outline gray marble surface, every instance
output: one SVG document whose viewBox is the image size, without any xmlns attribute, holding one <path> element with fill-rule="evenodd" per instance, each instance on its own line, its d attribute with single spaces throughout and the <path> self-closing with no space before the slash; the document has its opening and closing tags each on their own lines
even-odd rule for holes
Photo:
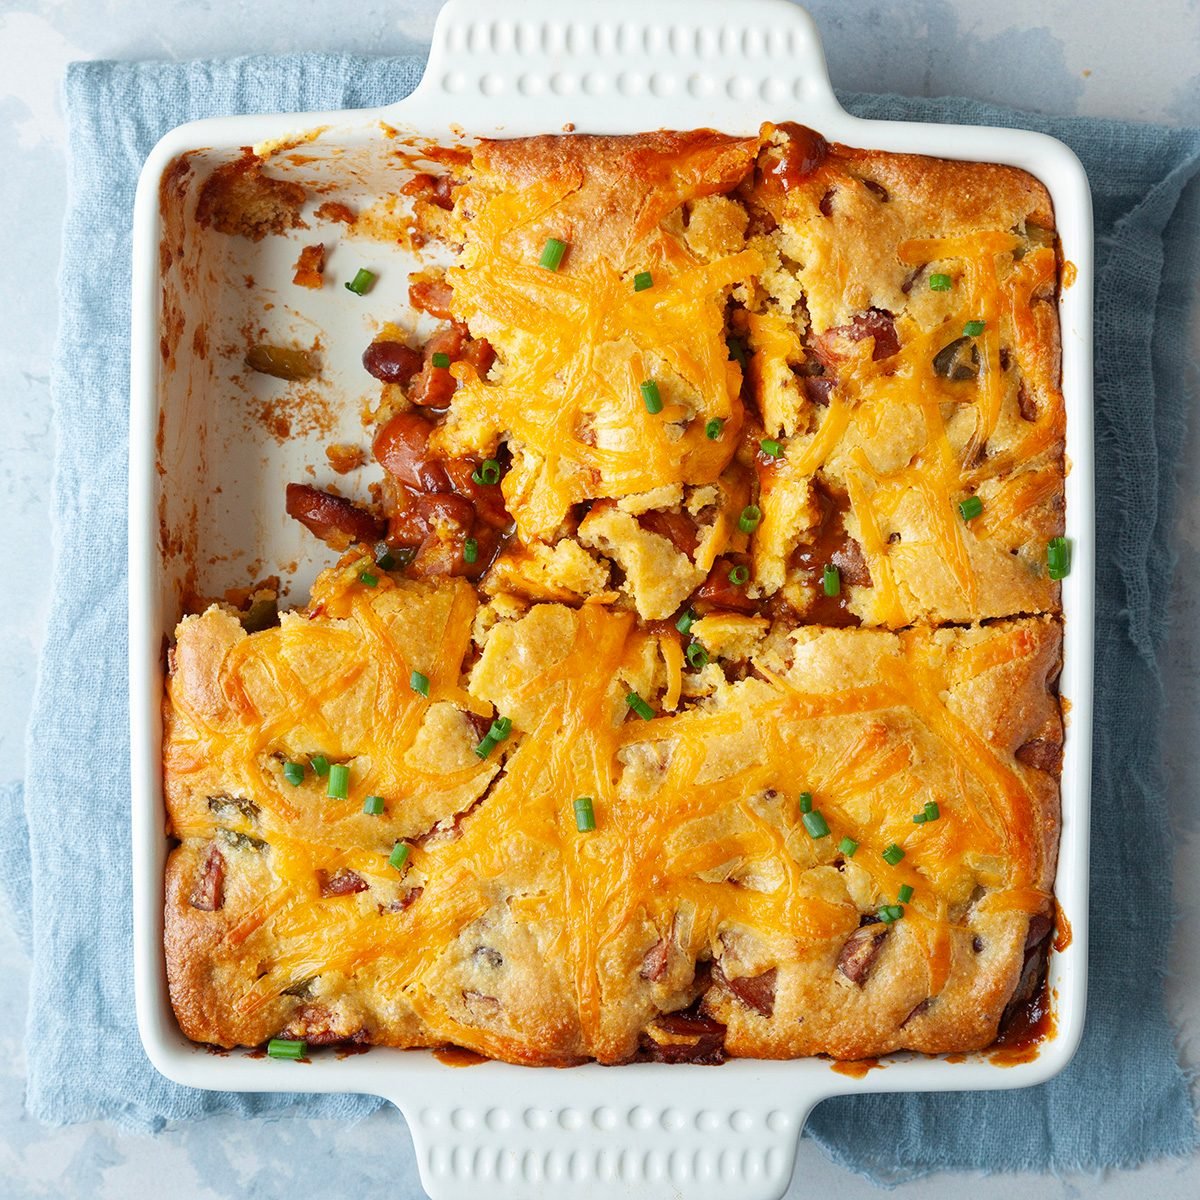
<svg viewBox="0 0 1200 1200">
<path fill-rule="evenodd" d="M 0 510 L 17 516 L 5 523 L 6 558 L 22 567 L 21 601 L 0 611 L 0 663 L 5 683 L 0 708 L 0 780 L 19 776 L 39 642 L 48 606 L 49 466 L 54 451 L 47 376 L 55 325 L 55 274 L 66 183 L 58 83 L 65 63 L 78 58 L 194 58 L 255 51 L 336 50 L 364 53 L 407 53 L 428 40 L 438 1 L 255 0 L 0 0 L 0 210 L 19 215 L 10 225 L 0 283 Z M 809 0 L 837 87 L 914 94 L 962 94 L 1054 113 L 1096 115 L 1200 124 L 1200 0 L 1012 0 L 987 6 L 975 0 Z M 359 1196 L 397 1189 L 397 1174 L 413 1161 L 404 1124 L 390 1109 L 350 1128 L 330 1122 L 213 1120 L 144 1136 L 125 1134 L 103 1123 L 48 1130 L 23 1112 L 23 1043 L 29 964 L 4 921 L 0 920 L 0 1197 L 117 1198 L 168 1195 L 183 1200 L 342 1195 L 349 1180 Z M 1176 822 L 1178 920 L 1169 997 L 1186 1063 L 1200 1066 L 1200 802 L 1200 601 L 1194 587 L 1200 564 L 1200 438 L 1193 434 L 1184 459 L 1177 536 L 1179 571 L 1171 603 L 1175 629 L 1167 651 L 1165 755 Z M 1008 1200 L 1016 1187 L 1030 1199 L 1084 1196 L 1108 1200 L 1190 1200 L 1200 1192 L 1200 1160 L 1157 1163 L 1100 1176 L 989 1178 L 951 1173 L 896 1189 L 900 1197 L 948 1200 L 969 1189 L 976 1200 Z M 828 1164 L 813 1144 L 800 1146 L 793 1195 L 872 1196 L 874 1188 Z M 1188 333 L 1200 351 L 1200 319 Z"/>
</svg>

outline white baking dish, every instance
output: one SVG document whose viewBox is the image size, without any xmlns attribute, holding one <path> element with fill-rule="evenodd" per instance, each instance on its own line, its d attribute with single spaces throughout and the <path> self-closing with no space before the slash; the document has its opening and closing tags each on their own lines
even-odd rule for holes
<svg viewBox="0 0 1200 1200">
<path fill-rule="evenodd" d="M 833 97 L 813 22 L 784 0 L 615 0 L 604 4 L 533 0 L 504 9 L 488 0 L 450 0 L 439 17 L 425 79 L 410 98 L 376 111 L 217 119 L 177 128 L 159 143 L 144 166 L 135 209 L 130 481 L 130 621 L 135 980 L 141 1038 L 156 1068 L 181 1084 L 211 1089 L 371 1093 L 396 1103 L 410 1124 L 425 1188 L 437 1198 L 537 1195 L 768 1199 L 785 1191 L 805 1116 L 819 1099 L 850 1092 L 1012 1088 L 1043 1082 L 1067 1064 L 1080 1038 L 1085 1012 L 1093 594 L 1093 502 L 1091 331 L 1092 235 L 1089 189 L 1078 159 L 1053 139 L 1028 132 L 856 120 Z M 1068 417 L 1067 532 L 1073 544 L 1073 569 L 1063 588 L 1066 636 L 1061 692 L 1071 705 L 1062 778 L 1062 842 L 1056 894 L 1075 936 L 1049 965 L 1058 1026 L 1030 1062 L 1000 1067 L 985 1053 L 955 1062 L 898 1054 L 860 1078 L 838 1073 L 828 1061 L 733 1061 L 722 1067 L 640 1065 L 550 1070 L 485 1063 L 462 1072 L 425 1053 L 377 1049 L 361 1057 L 318 1056 L 310 1065 L 210 1054 L 182 1038 L 168 1002 L 161 945 L 165 843 L 159 755 L 162 647 L 177 621 L 184 586 L 209 595 L 273 571 L 292 579 L 301 599 L 318 566 L 313 541 L 283 514 L 283 484 L 316 462 L 339 425 L 348 440 L 364 440 L 355 400 L 364 392 L 357 359 L 376 322 L 404 301 L 406 267 L 400 249 L 362 240 L 338 244 L 328 268 L 339 283 L 361 265 L 379 269 L 379 285 L 360 303 L 336 285 L 312 294 L 285 287 L 301 239 L 269 238 L 258 244 L 187 229 L 183 256 L 164 269 L 158 250 L 177 208 L 159 209 L 164 170 L 182 153 L 202 147 L 201 168 L 234 157 L 239 148 L 324 129 L 296 152 L 277 154 L 272 168 L 318 187 L 341 178 L 358 207 L 394 188 L 395 164 L 383 159 L 396 144 L 380 123 L 439 142 L 466 134 L 512 136 L 562 130 L 629 133 L 660 127 L 751 133 L 765 120 L 798 120 L 850 145 L 1019 165 L 1042 179 L 1052 194 L 1065 256 L 1076 268 L 1075 282 L 1062 293 L 1063 381 Z M 256 379 L 257 398 L 231 380 L 241 357 L 218 352 L 250 315 L 267 330 L 296 338 L 323 330 L 331 392 L 344 400 L 317 430 L 295 421 L 289 438 L 276 439 L 258 417 L 271 383 Z M 197 325 L 207 329 L 207 347 L 194 340 Z"/>
</svg>

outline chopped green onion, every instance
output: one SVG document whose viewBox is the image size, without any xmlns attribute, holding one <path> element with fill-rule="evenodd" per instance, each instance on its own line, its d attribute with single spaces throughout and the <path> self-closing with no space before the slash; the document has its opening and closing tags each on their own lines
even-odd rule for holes
<svg viewBox="0 0 1200 1200">
<path fill-rule="evenodd" d="M 512 720 L 507 717 L 498 717 L 492 724 L 487 734 L 497 743 L 504 741 L 510 734 L 512 727 Z"/>
<path fill-rule="evenodd" d="M 904 904 L 908 903 L 912 899 L 914 892 L 912 885 L 904 884 L 898 889 L 898 899 L 899 903 Z"/>
<path fill-rule="evenodd" d="M 952 284 L 951 275 L 940 273 L 934 273 L 929 276 L 928 282 L 930 290 L 939 291 L 947 291 L 951 289 Z"/>
<path fill-rule="evenodd" d="M 371 288 L 376 278 L 375 274 L 369 270 L 360 268 L 356 273 L 353 280 L 345 283 L 345 287 L 352 292 L 360 296 L 365 295 Z"/>
<path fill-rule="evenodd" d="M 411 674 L 410 679 L 410 688 L 428 699 L 430 692 L 430 681 L 428 677 L 422 673 L 414 670 Z"/>
<path fill-rule="evenodd" d="M 913 823 L 920 824 L 925 824 L 928 820 L 927 815 L 923 812 L 918 812 L 912 816 Z"/>
<path fill-rule="evenodd" d="M 924 815 L 927 821 L 937 821 L 940 817 L 940 809 L 938 803 L 934 801 L 928 801 L 924 807 Z"/>
<path fill-rule="evenodd" d="M 369 571 L 364 570 L 360 572 L 358 576 L 359 582 L 368 587 L 376 587 L 379 581 L 378 576 Z"/>
<path fill-rule="evenodd" d="M 686 655 L 687 661 L 693 668 L 698 670 L 707 665 L 710 660 L 708 652 L 700 642 L 693 640 L 687 648 Z"/>
<path fill-rule="evenodd" d="M 956 507 L 961 518 L 964 522 L 968 522 L 980 515 L 983 510 L 983 504 L 978 496 L 971 495 L 958 502 Z"/>
<path fill-rule="evenodd" d="M 316 775 L 322 777 L 328 774 L 330 767 L 328 758 L 321 754 L 310 757 L 310 763 Z"/>
<path fill-rule="evenodd" d="M 744 508 L 739 517 L 738 526 L 740 531 L 747 534 L 753 533 L 757 527 L 762 517 L 761 509 L 755 505 L 751 505 Z"/>
<path fill-rule="evenodd" d="M 297 786 L 304 780 L 305 774 L 305 769 L 303 764 L 290 761 L 286 761 L 283 766 L 282 772 L 285 779 L 293 786 Z"/>
<path fill-rule="evenodd" d="M 651 415 L 657 414 L 662 411 L 663 404 L 657 383 L 651 379 L 640 383 L 640 390 L 646 410 Z"/>
<path fill-rule="evenodd" d="M 718 440 L 722 435 L 724 423 L 723 419 L 714 418 L 707 421 L 705 425 L 705 431 L 706 437 L 710 440 Z"/>
<path fill-rule="evenodd" d="M 631 692 L 627 694 L 625 701 L 628 707 L 642 719 L 647 721 L 653 719 L 654 715 L 654 711 L 646 701 L 636 692 Z"/>
<path fill-rule="evenodd" d="M 474 753 L 481 759 L 486 759 L 497 745 L 497 741 L 489 731 L 474 748 Z"/>
<path fill-rule="evenodd" d="M 963 336 L 976 337 L 982 334 L 985 329 L 985 322 L 981 320 L 974 320 L 966 323 L 963 328 Z"/>
<path fill-rule="evenodd" d="M 398 565 L 395 557 L 390 552 L 386 552 L 377 558 L 377 564 L 379 568 L 386 571 L 390 571 Z"/>
<path fill-rule="evenodd" d="M 449 354 L 442 352 L 434 352 L 431 357 L 431 363 L 434 368 L 443 369 L 449 368 L 451 360 Z"/>
<path fill-rule="evenodd" d="M 893 866 L 897 865 L 905 856 L 904 850 L 894 843 L 890 843 L 882 852 L 882 856 L 884 860 Z"/>
<path fill-rule="evenodd" d="M 879 920 L 885 923 L 890 924 L 900 919 L 904 916 L 904 909 L 898 905 L 885 905 L 880 908 L 877 915 Z"/>
<path fill-rule="evenodd" d="M 769 457 L 779 457 L 782 453 L 781 444 L 777 439 L 761 439 L 760 445 L 761 451 Z"/>
<path fill-rule="evenodd" d="M 539 259 L 539 264 L 542 268 L 552 271 L 557 271 L 567 248 L 567 244 L 556 238 L 548 238 L 545 243 Z"/>
<path fill-rule="evenodd" d="M 653 286 L 653 277 L 651 272 L 647 271 L 644 271 L 634 274 L 633 284 L 635 292 L 646 290 Z"/>
<path fill-rule="evenodd" d="M 307 1041 L 279 1038 L 273 1038 L 268 1041 L 267 1055 L 273 1059 L 296 1060 L 304 1058 L 307 1053 Z"/>
<path fill-rule="evenodd" d="M 1070 570 L 1070 550 L 1069 545 L 1064 537 L 1055 537 L 1049 541 L 1047 548 L 1047 563 L 1048 575 L 1051 580 L 1059 581 L 1066 577 Z"/>
<path fill-rule="evenodd" d="M 498 461 L 494 459 L 486 459 L 477 470 L 473 472 L 471 478 L 476 484 L 492 486 L 499 482 L 501 471 Z"/>
<path fill-rule="evenodd" d="M 382 796 L 372 795 L 365 798 L 363 808 L 363 812 L 368 815 L 379 815 L 383 814 L 385 807 L 385 802 Z"/>
<path fill-rule="evenodd" d="M 828 836 L 830 832 L 828 824 L 822 814 L 817 811 L 811 811 L 802 814 L 802 821 L 811 838 L 818 839 Z"/>
<path fill-rule="evenodd" d="M 847 857 L 853 857 L 859 846 L 858 842 L 847 836 L 843 836 L 838 845 L 839 851 Z"/>
<path fill-rule="evenodd" d="M 390 865 L 397 870 L 403 869 L 410 855 L 410 848 L 405 842 L 397 842 L 394 847 L 388 859 Z"/>
<path fill-rule="evenodd" d="M 689 608 L 680 617 L 676 623 L 676 629 L 682 634 L 687 634 L 698 618 L 694 611 Z"/>
<path fill-rule="evenodd" d="M 812 811 L 813 798 L 810 792 L 802 792 L 799 797 L 799 807 L 802 814 L 808 813 Z"/>
<path fill-rule="evenodd" d="M 464 543 L 463 548 L 463 558 L 466 563 L 473 564 L 477 562 L 478 556 L 478 543 L 476 539 L 472 538 L 468 538 Z"/>
<path fill-rule="evenodd" d="M 837 567 L 832 564 L 827 564 L 823 571 L 823 590 L 827 596 L 834 597 L 840 595 L 841 587 L 840 573 Z"/>
<path fill-rule="evenodd" d="M 587 832 L 595 830 L 596 826 L 592 797 L 582 796 L 575 799 L 573 806 L 577 830 L 581 832 Z"/>
<path fill-rule="evenodd" d="M 728 577 L 730 583 L 736 586 L 740 586 L 746 583 L 749 578 L 749 568 L 744 565 L 736 565 L 730 571 Z"/>
<path fill-rule="evenodd" d="M 743 340 L 737 337 L 729 337 L 727 341 L 728 355 L 729 359 L 738 363 L 740 368 L 745 371 L 748 356 L 746 346 Z"/>
<path fill-rule="evenodd" d="M 326 794 L 328 798 L 343 799 L 348 798 L 349 782 L 350 771 L 348 766 L 343 764 L 331 764 L 329 768 L 329 775 Z"/>
</svg>

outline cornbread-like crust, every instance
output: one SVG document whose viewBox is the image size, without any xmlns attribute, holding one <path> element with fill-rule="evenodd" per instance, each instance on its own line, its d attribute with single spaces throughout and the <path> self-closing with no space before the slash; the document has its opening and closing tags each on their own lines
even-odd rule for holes
<svg viewBox="0 0 1200 1200">
<path fill-rule="evenodd" d="M 172 1002 L 187 1036 L 223 1046 L 258 1045 L 273 1036 L 411 1047 L 453 1044 L 520 1064 L 630 1061 L 967 1051 L 992 1043 L 1008 1006 L 1028 993 L 1050 923 L 1058 832 L 1060 593 L 1046 571 L 1046 542 L 1063 532 L 1064 412 L 1059 386 L 1058 265 L 1050 198 L 1036 179 L 1011 168 L 831 147 L 812 131 L 784 124 L 741 139 L 706 131 L 480 142 L 462 180 L 440 180 L 429 234 L 463 246 L 445 281 L 421 279 L 455 321 L 428 343 L 414 381 L 383 384 L 377 459 L 394 566 L 378 568 L 360 545 L 317 580 L 310 606 L 253 635 L 221 606 L 179 624 L 165 703 L 164 781 L 170 824 L 165 943 Z M 256 238 L 299 221 L 299 207 L 247 160 L 216 171 L 200 196 L 200 220 Z M 349 769 L 349 797 L 332 798 L 321 760 Z M 566 244 L 556 270 L 538 264 L 550 238 Z M 574 802 L 589 797 L 596 828 L 578 829 Z M 455 389 L 428 357 L 444 344 Z M 489 458 L 500 482 L 475 477 Z"/>
<path fill-rule="evenodd" d="M 732 654 L 752 646 L 753 675 L 738 680 L 719 656 L 704 669 L 708 695 L 678 701 L 678 633 L 650 634 L 627 612 L 546 604 L 490 625 L 479 661 L 460 678 L 476 606 L 468 585 L 394 582 L 363 588 L 353 562 L 319 580 L 311 612 L 289 615 L 280 629 L 248 635 L 219 607 L 180 624 L 167 703 L 166 759 L 171 833 L 182 841 L 168 862 L 166 945 L 172 1001 L 187 1036 L 220 1045 L 255 1044 L 281 1032 L 315 1042 L 352 1038 L 399 1047 L 453 1043 L 517 1063 L 621 1062 L 673 1035 L 659 1019 L 701 997 L 703 1012 L 726 1026 L 725 1051 L 739 1056 L 868 1055 L 903 1047 L 935 1052 L 987 1045 L 1021 971 L 1030 918 L 1049 906 L 1057 838 L 1056 779 L 1015 757 L 1025 742 L 1061 743 L 1062 726 L 1051 684 L 1059 669 L 1059 625 L 1047 617 L 974 628 L 892 632 L 793 628 L 769 637 L 749 622 Z M 838 968 L 847 941 L 907 884 L 915 893 L 859 979 Z M 349 798 L 335 801 L 311 770 L 297 787 L 283 778 L 282 760 L 305 762 L 318 751 L 350 767 Z M 509 716 L 513 731 L 484 761 L 474 755 L 469 713 Z M 224 874 L 212 912 L 195 906 L 214 847 Z M 832 832 L 816 840 L 806 832 L 796 798 L 807 790 Z M 571 804 L 577 795 L 593 796 L 596 831 L 578 833 Z M 362 890 L 321 897 L 321 884 L 352 870 Z M 643 695 L 657 712 L 651 722 L 628 716 L 627 692 Z M 387 863 L 397 838 L 412 848 L 402 872 Z M 366 795 L 388 797 L 383 816 L 362 813 Z M 911 816 L 934 800 L 941 818 L 918 826 Z M 408 686 L 412 669 L 429 675 L 428 699 Z M 890 842 L 906 851 L 897 867 L 881 857 Z M 859 843 L 852 857 L 838 849 L 845 836 Z"/>
<path fill-rule="evenodd" d="M 695 587 L 693 576 L 728 551 L 750 554 L 752 599 L 780 595 L 801 617 L 816 611 L 821 578 L 795 561 L 808 548 L 851 542 L 864 570 L 846 575 L 843 608 L 856 622 L 887 627 L 1058 611 L 1060 586 L 1045 574 L 1045 542 L 1063 532 L 1063 407 L 1058 385 L 1057 264 L 1050 199 L 1041 183 L 1013 168 L 819 145 L 812 170 L 780 183 L 779 160 L 812 132 L 766 126 L 759 139 L 732 139 L 708 132 L 621 137 L 546 137 L 480 144 L 455 202 L 464 252 L 449 273 L 453 316 L 490 341 L 500 360 L 487 379 L 456 363 L 460 386 L 430 443 L 442 454 L 490 456 L 505 442 L 514 458 L 501 486 L 525 547 L 570 536 L 569 515 L 579 504 L 652 492 L 670 485 L 718 487 L 710 536 L 692 556 L 651 555 L 635 531 L 592 547 L 654 565 L 657 597 L 645 597 L 631 578 L 624 592 L 643 619 Z M 730 319 L 749 350 L 745 373 L 725 348 Z M 548 237 L 568 245 L 555 272 L 537 265 Z M 761 525 L 747 536 L 736 521 L 756 491 Z M 648 413 L 639 387 L 654 382 L 663 411 Z M 956 505 L 978 496 L 984 515 L 964 522 Z M 779 456 L 752 455 L 763 437 L 780 441 Z M 636 273 L 650 272 L 653 286 L 634 291 Z M 719 438 L 705 436 L 711 420 L 724 422 Z M 680 500 L 655 507 L 681 514 Z M 530 599 L 546 598 L 531 580 Z"/>
</svg>

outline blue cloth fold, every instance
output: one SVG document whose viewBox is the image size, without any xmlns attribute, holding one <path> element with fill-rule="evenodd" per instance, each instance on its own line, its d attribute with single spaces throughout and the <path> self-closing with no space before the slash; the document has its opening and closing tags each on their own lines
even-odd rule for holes
<svg viewBox="0 0 1200 1200">
<path fill-rule="evenodd" d="M 362 1116 L 380 1103 L 368 1097 L 228 1095 L 183 1089 L 158 1076 L 143 1054 L 134 1023 L 131 974 L 125 603 L 126 494 L 130 221 L 135 182 L 143 158 L 160 134 L 184 120 L 225 113 L 323 110 L 384 104 L 407 94 L 421 74 L 420 60 L 315 55 L 185 64 L 75 64 L 65 79 L 70 146 L 69 202 L 61 274 L 61 320 L 53 380 L 56 429 L 54 596 L 28 743 L 29 786 L 0 795 L 6 844 L 0 881 L 19 932 L 31 933 L 33 969 L 28 1038 L 28 1108 L 43 1120 L 60 1124 L 104 1116 L 141 1129 L 214 1112 Z M 1079 119 L 1051 119 L 966 101 L 842 96 L 858 116 L 1031 127 L 1064 139 L 1081 156 L 1092 180 L 1097 224 L 1096 370 L 1098 511 L 1097 680 L 1091 988 L 1088 1028 L 1078 1057 L 1057 1081 L 1021 1093 L 841 1098 L 820 1105 L 809 1130 L 836 1160 L 881 1182 L 941 1168 L 1066 1170 L 1132 1163 L 1195 1148 L 1193 1111 L 1162 1000 L 1170 917 L 1169 838 L 1157 733 L 1161 702 L 1156 654 L 1164 637 L 1175 465 L 1189 414 L 1181 336 L 1200 259 L 1200 132 Z"/>
</svg>

